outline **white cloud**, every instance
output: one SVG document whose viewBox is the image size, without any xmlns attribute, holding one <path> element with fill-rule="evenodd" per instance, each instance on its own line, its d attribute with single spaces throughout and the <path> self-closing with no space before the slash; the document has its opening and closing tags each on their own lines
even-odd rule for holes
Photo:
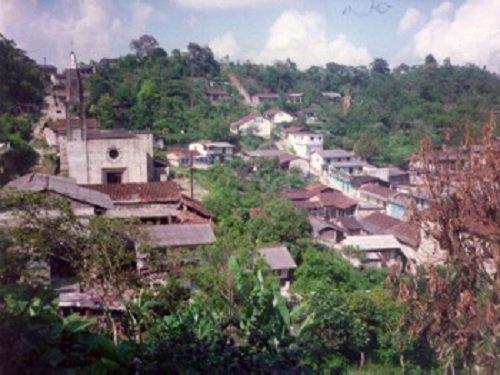
<svg viewBox="0 0 500 375">
<path fill-rule="evenodd" d="M 290 0 L 271 0 L 273 1 L 266 0 L 175 0 L 176 4 L 182 7 L 194 9 L 199 10 L 222 9 L 250 8 L 255 8 L 265 6 L 274 5 L 277 3 L 282 3 Z"/>
<path fill-rule="evenodd" d="M 367 48 L 354 46 L 343 33 L 330 40 L 327 37 L 326 19 L 317 12 L 301 12 L 294 10 L 287 10 L 281 14 L 271 27 L 265 47 L 257 56 L 257 60 L 266 63 L 272 63 L 277 60 L 285 60 L 289 58 L 301 68 L 306 68 L 312 65 L 319 65 L 331 62 L 356 65 L 367 64 L 372 60 Z"/>
<path fill-rule="evenodd" d="M 232 33 L 228 32 L 220 36 L 216 37 L 209 42 L 209 46 L 213 52 L 216 57 L 220 59 L 228 56 L 234 59 L 240 53 L 240 48 Z"/>
<path fill-rule="evenodd" d="M 401 19 L 398 26 L 398 32 L 405 33 L 411 30 L 421 26 L 424 24 L 427 18 L 424 14 L 417 9 L 413 8 L 409 8 L 405 13 Z"/>
<path fill-rule="evenodd" d="M 410 48 L 410 53 L 413 58 L 422 61 L 427 54 L 432 53 L 439 61 L 450 56 L 452 63 L 473 63 L 480 66 L 487 65 L 490 69 L 500 72 L 500 25 L 498 21 L 500 17 L 500 0 L 466 0 L 464 4 L 455 8 L 450 2 L 444 2 L 432 11 L 429 19 L 413 33 Z"/>
<path fill-rule="evenodd" d="M 87 61 L 91 59 L 99 59 L 104 56 L 115 56 L 127 50 L 130 40 L 139 36 L 144 33 L 147 20 L 151 17 L 153 10 L 150 6 L 138 0 L 121 5 L 114 4 L 109 0 L 83 0 L 76 2 L 68 1 L 60 3 L 57 12 L 42 12 L 38 7 L 38 1 L 34 0 L 23 2 L 8 0 L 0 0 L 0 31 L 16 41 L 21 48 L 27 50 L 28 54 L 40 61 L 44 55 L 49 57 L 48 63 L 55 64 L 62 68 L 66 67 L 68 63 L 69 50 L 73 47 L 80 61 Z M 9 6 L 14 2 L 18 5 L 23 4 L 12 11 Z"/>
<path fill-rule="evenodd" d="M 431 15 L 433 18 L 437 18 L 448 19 L 453 15 L 454 7 L 453 3 L 446 1 L 442 3 L 439 6 L 432 10 Z"/>
</svg>

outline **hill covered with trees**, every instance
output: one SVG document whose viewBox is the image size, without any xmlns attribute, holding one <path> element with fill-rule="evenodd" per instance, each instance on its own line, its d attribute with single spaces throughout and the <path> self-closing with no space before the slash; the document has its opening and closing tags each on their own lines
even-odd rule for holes
<svg viewBox="0 0 500 375">
<path fill-rule="evenodd" d="M 216 106 L 211 105 L 204 92 L 209 88 L 219 88 L 230 92 L 234 89 L 221 78 L 221 68 L 208 47 L 202 47 L 194 43 L 190 43 L 186 53 L 174 49 L 169 55 L 153 41 L 146 46 L 138 40 L 131 44 L 135 52 L 122 58 L 115 64 L 99 64 L 96 74 L 89 83 L 91 98 L 91 110 L 99 119 L 104 127 L 150 128 L 159 136 L 163 136 L 170 143 L 183 143 L 201 139 L 223 140 L 229 137 L 229 122 L 245 114 L 245 109 L 235 94 L 231 99 Z"/>
<path fill-rule="evenodd" d="M 35 62 L 26 55 L 24 51 L 20 50 L 13 41 L 7 39 L 0 33 L 0 143 L 8 143 L 11 147 L 10 151 L 0 156 L 0 164 L 4 170 L 0 175 L 0 183 L 5 182 L 11 173 L 22 172 L 33 163 L 35 156 L 28 144 L 31 137 L 31 126 L 37 115 L 43 101 L 43 85 L 40 72 Z"/>
<path fill-rule="evenodd" d="M 407 156 L 417 149 L 422 136 L 429 136 L 437 146 L 442 144 L 449 129 L 460 135 L 467 126 L 473 131 L 478 130 L 488 117 L 489 113 L 500 106 L 500 81 L 497 75 L 473 65 L 453 66 L 448 58 L 441 65 L 430 54 L 421 65 L 411 66 L 403 64 L 391 70 L 384 59 L 376 59 L 368 66 L 347 66 L 329 62 L 325 67 L 313 66 L 303 72 L 290 60 L 269 65 L 261 65 L 250 62 L 231 62 L 222 64 L 216 61 L 210 49 L 191 42 L 185 53 L 174 49 L 169 55 L 155 43 L 142 50 L 138 39 L 132 46 L 135 53 L 125 56 L 115 65 L 101 65 L 90 85 L 93 111 L 105 126 L 114 127 L 151 128 L 159 135 L 165 136 L 169 143 L 186 142 L 201 138 L 226 141 L 231 137 L 228 130 L 229 122 L 251 111 L 228 82 L 227 73 L 234 73 L 243 83 L 249 93 L 272 92 L 281 94 L 280 107 L 290 111 L 305 109 L 315 112 L 319 120 L 314 126 L 325 131 L 327 147 L 341 147 L 355 150 L 375 163 L 403 163 Z M 224 89 L 232 95 L 230 100 L 214 105 L 204 96 L 208 88 Z M 298 105 L 287 102 L 286 93 L 304 92 L 304 102 Z M 321 92 L 335 92 L 342 96 L 338 101 L 329 101 L 322 98 Z M 348 110 L 343 109 L 344 100 L 348 101 Z"/>
</svg>

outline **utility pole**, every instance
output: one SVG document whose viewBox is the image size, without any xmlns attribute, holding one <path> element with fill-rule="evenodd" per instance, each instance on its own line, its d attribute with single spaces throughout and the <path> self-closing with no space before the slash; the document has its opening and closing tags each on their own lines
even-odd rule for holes
<svg viewBox="0 0 500 375">
<path fill-rule="evenodd" d="M 190 196 L 193 200 L 194 199 L 194 195 L 193 178 L 193 151 L 189 151 L 190 155 L 189 173 L 190 183 Z"/>
</svg>

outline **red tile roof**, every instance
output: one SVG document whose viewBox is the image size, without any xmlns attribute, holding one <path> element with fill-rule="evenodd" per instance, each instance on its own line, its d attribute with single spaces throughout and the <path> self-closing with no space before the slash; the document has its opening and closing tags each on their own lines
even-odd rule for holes
<svg viewBox="0 0 500 375">
<path fill-rule="evenodd" d="M 402 221 L 380 212 L 375 212 L 363 218 L 360 222 L 362 226 L 365 230 L 371 234 L 384 234 L 386 230 L 387 230 L 399 224 L 403 223 Z"/>
<path fill-rule="evenodd" d="M 327 207 L 329 206 L 344 210 L 354 206 L 358 203 L 356 200 L 352 199 L 340 192 L 328 192 L 324 193 L 321 193 L 316 196 L 321 204 Z"/>
<path fill-rule="evenodd" d="M 369 183 L 361 186 L 359 189 L 370 194 L 372 194 L 381 197 L 385 199 L 389 199 L 395 196 L 398 192 L 392 189 L 373 183 Z"/>
<path fill-rule="evenodd" d="M 335 190 L 321 183 L 317 182 L 316 183 L 312 183 L 308 185 L 304 186 L 304 189 L 315 195 L 324 192 L 331 191 L 331 192 Z"/>
<path fill-rule="evenodd" d="M 181 196 L 177 184 L 171 181 L 167 181 L 165 182 L 130 183 L 120 184 L 105 184 L 83 185 L 81 186 L 104 193 L 109 195 L 114 202 L 129 202 L 152 203 L 158 203 L 173 202 L 181 200 Z"/>
</svg>

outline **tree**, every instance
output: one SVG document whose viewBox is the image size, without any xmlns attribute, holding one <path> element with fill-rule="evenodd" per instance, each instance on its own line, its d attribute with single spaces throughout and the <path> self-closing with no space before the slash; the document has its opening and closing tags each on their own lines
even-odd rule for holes
<svg viewBox="0 0 500 375">
<path fill-rule="evenodd" d="M 370 67 L 372 75 L 374 73 L 378 74 L 382 76 L 386 76 L 390 74 L 390 70 L 388 62 L 386 60 L 379 58 L 375 58 L 371 64 L 370 62 Z"/>
<path fill-rule="evenodd" d="M 158 48 L 159 45 L 156 39 L 152 35 L 144 34 L 137 39 L 133 39 L 130 43 L 131 50 L 135 52 L 139 57 L 145 57 L 150 55 L 154 50 Z"/>
<path fill-rule="evenodd" d="M 43 193 L 20 193 L 8 191 L 3 193 L 0 199 L 0 205 L 11 211 L 17 225 L 2 229 L 3 240 L 0 247 L 0 258 L 14 257 L 16 274 L 10 269 L 0 268 L 3 273 L 0 278 L 16 283 L 23 279 L 35 283 L 45 282 L 45 272 L 31 272 L 34 263 L 48 268 L 50 280 L 58 280 L 78 275 L 84 288 L 92 290 L 103 306 L 109 325 L 113 328 L 115 341 L 117 337 L 115 323 L 107 306 L 111 304 L 121 304 L 129 314 L 130 323 L 132 327 L 130 334 L 134 337 L 135 322 L 134 317 L 128 309 L 130 300 L 138 285 L 135 267 L 136 254 L 132 243 L 140 241 L 142 237 L 134 223 L 100 217 L 94 217 L 85 222 L 75 217 L 68 201 L 61 198 L 49 196 Z"/>
<path fill-rule="evenodd" d="M 437 61 L 432 54 L 430 54 L 426 56 L 424 62 L 424 69 L 428 70 L 435 69 L 439 66 L 438 65 Z"/>
<path fill-rule="evenodd" d="M 438 243 L 444 255 L 441 262 L 420 268 L 415 276 L 402 280 L 400 294 L 402 300 L 408 307 L 403 324 L 414 336 L 426 334 L 445 369 L 454 371 L 454 367 L 471 369 L 475 364 L 498 369 L 500 356 L 498 343 L 500 274 L 500 226 L 500 198 L 498 187 L 500 164 L 500 149 L 493 136 L 494 121 L 494 117 L 486 127 L 479 147 L 472 147 L 470 139 L 466 139 L 464 145 L 449 152 L 457 163 L 438 167 L 439 155 L 430 151 L 428 142 L 423 142 L 420 159 L 422 163 L 421 173 L 425 178 L 425 184 L 431 196 L 431 207 L 416 216 L 428 235 Z"/>
<path fill-rule="evenodd" d="M 189 71 L 191 76 L 210 76 L 214 77 L 220 75 L 220 65 L 216 60 L 211 50 L 208 46 L 202 47 L 195 43 L 192 42 L 188 44 L 188 61 Z"/>
</svg>

